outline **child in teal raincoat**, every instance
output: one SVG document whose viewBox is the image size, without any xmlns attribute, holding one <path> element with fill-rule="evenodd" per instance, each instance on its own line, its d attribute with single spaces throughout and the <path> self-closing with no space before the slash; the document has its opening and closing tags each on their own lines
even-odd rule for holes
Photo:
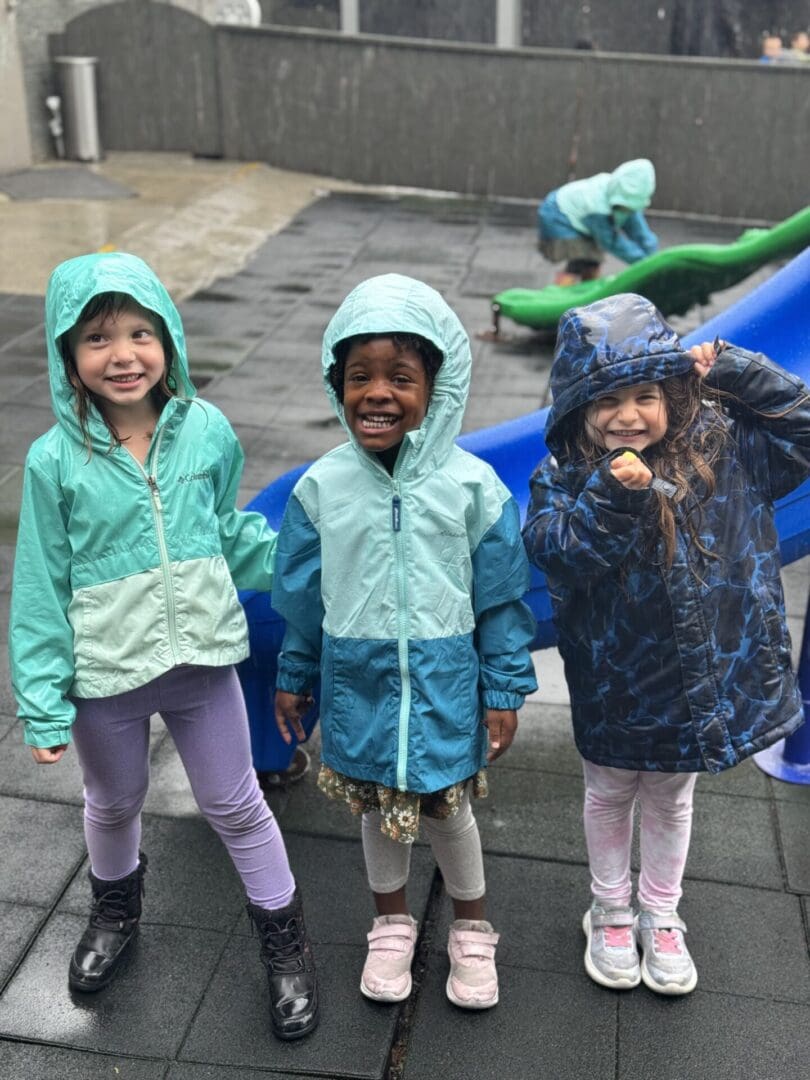
<svg viewBox="0 0 810 1080">
<path fill-rule="evenodd" d="M 450 971 L 445 990 L 450 1001 L 463 1008 L 486 1009 L 499 1000 L 494 956 L 498 935 L 485 917 L 483 855 L 469 794 L 484 794 L 485 765 L 509 748 L 517 726 L 516 711 L 536 685 L 529 649 L 535 621 L 522 599 L 530 581 L 515 501 L 490 466 L 456 446 L 470 381 L 471 357 L 466 332 L 440 295 L 423 283 L 394 273 L 364 281 L 347 297 L 331 321 L 324 337 L 322 364 L 327 393 L 351 440 L 319 459 L 296 484 L 280 530 L 273 604 L 287 621 L 277 680 L 276 713 L 283 738 L 304 737 L 300 719 L 309 706 L 308 693 L 320 677 L 322 749 L 321 790 L 361 814 L 367 874 L 377 910 L 360 986 L 365 997 L 393 1003 L 409 996 L 417 927 L 405 899 L 411 847 L 420 825 L 429 839 L 455 909 L 448 942 Z"/>
<path fill-rule="evenodd" d="M 556 283 L 568 285 L 598 277 L 605 251 L 628 263 L 634 263 L 657 250 L 658 240 L 647 224 L 643 212 L 650 203 L 655 190 L 655 171 L 652 162 L 646 159 L 635 159 L 622 164 L 613 171 L 570 182 L 552 191 L 543 199 L 538 209 L 538 248 L 549 262 L 566 261 L 566 267 L 555 279 Z"/>
<path fill-rule="evenodd" d="M 147 265 L 135 256 L 117 252 L 76 257 L 55 268 L 46 294 L 46 329 L 51 396 L 57 423 L 31 446 L 27 457 L 11 600 L 10 645 L 12 681 L 31 754 L 40 765 L 58 763 L 73 742 L 82 769 L 93 910 L 69 965 L 69 987 L 82 993 L 99 991 L 116 976 L 138 928 L 147 858 L 140 850 L 142 808 L 148 789 L 150 715 L 160 712 L 177 747 L 201 811 L 224 842 L 245 886 L 250 917 L 259 931 L 270 992 L 270 1027 L 282 1040 L 305 1036 L 318 1022 L 318 1002 L 314 967 L 299 896 L 279 828 L 263 797 L 252 765 L 246 712 L 234 665 L 248 655 L 247 625 L 235 588 L 271 589 L 277 538 L 261 515 L 235 509 L 244 456 L 230 424 L 215 406 L 200 400 L 190 379 L 181 319 L 165 288 Z"/>
</svg>

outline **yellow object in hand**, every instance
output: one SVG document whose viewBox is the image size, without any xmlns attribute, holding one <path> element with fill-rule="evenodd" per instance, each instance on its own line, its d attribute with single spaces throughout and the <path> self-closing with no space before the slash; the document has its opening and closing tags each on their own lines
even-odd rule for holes
<svg viewBox="0 0 810 1080">
<path fill-rule="evenodd" d="M 618 458 L 614 459 L 619 465 L 628 465 L 632 463 L 637 459 L 637 455 L 632 451 L 626 449 Z"/>
</svg>

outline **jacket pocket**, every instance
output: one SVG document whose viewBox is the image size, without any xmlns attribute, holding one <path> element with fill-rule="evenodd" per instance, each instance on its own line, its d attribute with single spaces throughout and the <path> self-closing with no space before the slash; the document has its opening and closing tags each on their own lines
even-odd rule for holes
<svg viewBox="0 0 810 1080">
<path fill-rule="evenodd" d="M 396 642 L 389 639 L 370 641 L 340 638 L 324 635 L 322 662 L 322 732 L 325 748 L 340 759 L 348 771 L 351 762 L 355 762 L 381 776 L 395 764 L 401 687 L 399 677 Z"/>
</svg>

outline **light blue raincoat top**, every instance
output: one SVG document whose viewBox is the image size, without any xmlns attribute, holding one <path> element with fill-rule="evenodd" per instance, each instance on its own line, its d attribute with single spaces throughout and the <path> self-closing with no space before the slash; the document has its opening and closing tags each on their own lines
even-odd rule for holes
<svg viewBox="0 0 810 1080">
<path fill-rule="evenodd" d="M 345 427 L 344 411 L 327 379 L 337 342 L 359 334 L 414 333 L 431 340 L 444 356 L 422 427 L 406 434 L 392 475 L 349 434 L 350 441 L 325 455 L 299 480 L 290 499 L 280 531 L 273 604 L 287 621 L 277 686 L 294 694 L 312 687 L 321 674 L 322 760 L 344 775 L 414 792 L 432 792 L 472 776 L 486 760 L 486 732 L 481 722 L 483 708 L 517 708 L 536 685 L 528 646 L 534 631 L 533 617 L 521 599 L 529 584 L 528 563 L 521 546 L 518 507 L 490 466 L 456 446 L 470 382 L 471 353 L 463 326 L 438 293 L 419 281 L 393 274 L 370 279 L 355 288 L 338 310 L 325 332 L 322 365 L 327 394 Z"/>
<path fill-rule="evenodd" d="M 549 239 L 582 236 L 589 236 L 602 248 L 628 263 L 633 263 L 654 252 L 658 245 L 657 238 L 646 223 L 643 212 L 650 204 L 656 184 L 654 165 L 647 159 L 635 159 L 623 163 L 610 173 L 606 172 L 564 184 L 546 197 L 538 209 L 538 226 L 541 236 Z"/>
<path fill-rule="evenodd" d="M 242 450 L 226 418 L 213 406 L 197 398 L 189 376 L 181 318 L 163 286 L 144 261 L 123 252 L 83 256 L 63 262 L 51 276 L 46 297 L 46 328 L 51 396 L 57 423 L 31 446 L 27 457 L 13 583 L 9 642 L 12 682 L 29 745 L 50 747 L 68 742 L 76 709 L 71 698 L 100 698 L 135 689 L 180 664 L 220 666 L 238 662 L 249 654 L 246 621 L 234 587 L 270 590 L 276 539 L 262 515 L 236 511 L 235 504 L 243 462 Z M 178 394 L 163 407 L 144 466 L 122 445 L 110 449 L 110 433 L 93 405 L 88 420 L 91 451 L 86 445 L 75 413 L 75 398 L 59 348 L 59 338 L 74 325 L 89 300 L 102 292 L 123 292 L 162 318 L 173 345 L 172 373 Z"/>
</svg>

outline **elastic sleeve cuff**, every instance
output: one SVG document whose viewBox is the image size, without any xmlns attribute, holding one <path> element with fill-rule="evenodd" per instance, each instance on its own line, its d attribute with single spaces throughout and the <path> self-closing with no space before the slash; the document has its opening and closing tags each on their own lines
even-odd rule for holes
<svg viewBox="0 0 810 1080">
<path fill-rule="evenodd" d="M 24 721 L 24 743 L 35 748 L 49 748 L 70 743 L 72 739 L 70 726 L 45 728 L 41 725 L 30 721 Z"/>
<path fill-rule="evenodd" d="M 483 692 L 483 701 L 485 708 L 499 710 L 519 710 L 524 704 L 525 696 L 514 692 L 496 690 L 492 689 L 485 689 Z"/>
<path fill-rule="evenodd" d="M 652 488 L 631 489 L 624 486 L 620 481 L 615 478 L 606 461 L 598 470 L 599 477 L 603 480 L 604 486 L 603 490 L 609 493 L 610 505 L 617 510 L 638 513 L 646 506 L 652 495 Z"/>
<path fill-rule="evenodd" d="M 301 665 L 286 663 L 278 669 L 275 686 L 277 690 L 293 694 L 300 694 L 312 689 L 317 681 L 318 673 L 317 669 L 310 665 Z"/>
</svg>

